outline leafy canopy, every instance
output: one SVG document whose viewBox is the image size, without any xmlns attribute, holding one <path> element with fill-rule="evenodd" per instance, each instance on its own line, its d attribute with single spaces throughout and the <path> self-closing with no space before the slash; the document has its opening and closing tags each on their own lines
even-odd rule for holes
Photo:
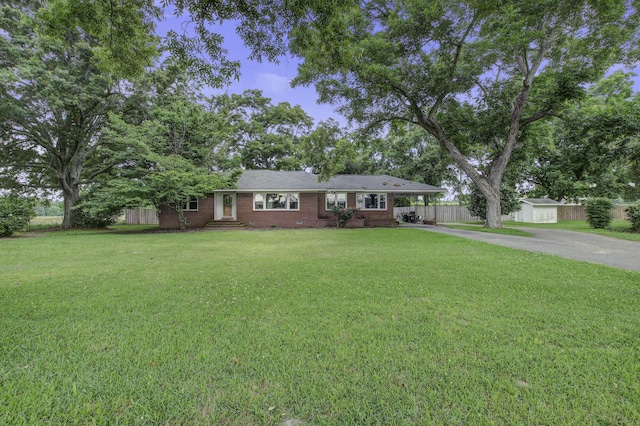
<svg viewBox="0 0 640 426">
<path fill-rule="evenodd" d="M 557 200 L 578 200 L 587 197 L 602 197 L 635 200 L 639 198 L 640 176 L 640 96 L 632 94 L 632 76 L 618 71 L 603 79 L 589 89 L 585 97 L 568 104 L 564 111 L 562 120 L 555 120 L 548 124 L 547 134 L 541 136 L 541 142 L 537 150 L 532 153 L 534 166 L 529 166 L 525 174 L 527 181 L 535 187 L 534 196 L 548 196 Z"/>
<path fill-rule="evenodd" d="M 320 4 L 312 3 L 299 18 L 291 36 L 291 48 L 302 60 L 295 84 L 315 84 L 322 102 L 335 104 L 343 114 L 367 132 L 386 130 L 389 123 L 399 121 L 412 123 L 431 135 L 445 147 L 454 161 L 478 187 L 487 200 L 488 226 L 500 226 L 499 211 L 500 188 L 506 167 L 514 154 L 537 141 L 526 136 L 527 127 L 540 120 L 559 115 L 566 101 L 584 96 L 584 83 L 596 81 L 613 64 L 627 59 L 637 41 L 638 15 L 633 3 L 621 0 L 600 2 L 584 1 L 451 1 L 425 2 L 420 0 L 384 1 L 337 1 Z"/>
</svg>

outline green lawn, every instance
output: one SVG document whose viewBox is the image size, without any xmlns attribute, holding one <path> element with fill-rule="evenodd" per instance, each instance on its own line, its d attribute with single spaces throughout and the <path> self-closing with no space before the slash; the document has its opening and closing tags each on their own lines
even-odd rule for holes
<svg viewBox="0 0 640 426">
<path fill-rule="evenodd" d="M 32 230 L 37 229 L 53 228 L 58 227 L 62 224 L 63 218 L 62 216 L 36 216 L 29 222 L 28 229 Z"/>
<path fill-rule="evenodd" d="M 139 234 L 95 231 L 53 232 L 0 240 L 0 424 L 146 424 L 277 425 L 295 417 L 310 425 L 503 424 L 640 424 L 640 274 L 411 229 L 350 229 L 346 230 L 238 231 Z"/>
<path fill-rule="evenodd" d="M 492 233 L 505 235 L 525 237 L 530 237 L 534 235 L 530 232 L 525 231 L 518 229 L 514 227 L 492 228 L 487 228 L 480 224 L 446 224 L 445 226 L 448 228 L 473 231 L 480 232 Z"/>
<path fill-rule="evenodd" d="M 630 222 L 626 220 L 613 220 L 610 226 L 605 229 L 595 229 L 590 226 L 587 221 L 561 221 L 555 224 L 536 224 L 517 222 L 507 222 L 503 225 L 509 227 L 549 228 L 554 229 L 559 229 L 580 232 L 584 232 L 597 234 L 616 238 L 634 241 L 640 241 L 640 233 L 633 233 L 630 229 Z"/>
</svg>

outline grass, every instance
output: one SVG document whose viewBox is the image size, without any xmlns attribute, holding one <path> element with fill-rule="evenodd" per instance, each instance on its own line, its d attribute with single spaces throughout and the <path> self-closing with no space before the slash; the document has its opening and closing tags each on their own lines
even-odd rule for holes
<svg viewBox="0 0 640 426">
<path fill-rule="evenodd" d="M 62 224 L 63 218 L 62 216 L 37 216 L 31 220 L 27 228 L 29 230 L 47 229 L 50 228 L 58 227 Z"/>
<path fill-rule="evenodd" d="M 507 227 L 547 228 L 557 229 L 597 234 L 632 241 L 640 241 L 640 233 L 631 233 L 629 220 L 613 220 L 610 226 L 605 229 L 595 229 L 590 226 L 587 221 L 561 221 L 555 224 L 536 224 L 517 222 L 506 222 L 503 224 Z"/>
<path fill-rule="evenodd" d="M 479 224 L 447 224 L 446 227 L 456 229 L 490 233 L 506 235 L 525 237 L 530 237 L 534 235 L 533 233 L 517 229 L 507 227 L 501 228 L 486 228 Z"/>
<path fill-rule="evenodd" d="M 503 222 L 504 228 L 484 228 L 482 222 L 475 222 L 463 224 L 445 224 L 450 228 L 508 235 L 528 237 L 533 236 L 532 233 L 516 228 L 538 228 L 568 230 L 568 231 L 591 233 L 621 239 L 632 241 L 640 241 L 640 233 L 635 233 L 631 232 L 629 222 L 624 220 L 613 220 L 610 226 L 605 229 L 595 229 L 590 226 L 587 221 L 562 221 L 555 223 L 540 224 L 517 222 Z"/>
<path fill-rule="evenodd" d="M 296 417 L 309 425 L 420 424 L 640 424 L 640 273 L 500 247 L 412 229 L 363 229 L 355 230 L 239 231 L 135 234 L 97 231 L 50 232 L 31 238 L 0 239 L 0 424 L 149 424 L 276 425 Z"/>
</svg>

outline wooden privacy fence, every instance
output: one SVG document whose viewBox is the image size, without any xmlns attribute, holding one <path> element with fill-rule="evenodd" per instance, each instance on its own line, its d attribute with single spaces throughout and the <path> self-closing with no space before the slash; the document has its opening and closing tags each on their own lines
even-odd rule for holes
<svg viewBox="0 0 640 426">
<path fill-rule="evenodd" d="M 137 209 L 125 209 L 125 223 L 128 225 L 155 225 L 159 224 L 158 215 L 156 209 L 142 208 Z"/>
<path fill-rule="evenodd" d="M 558 213 L 557 217 L 559 221 L 568 220 L 587 220 L 585 211 L 584 206 L 580 205 L 559 205 L 557 212 Z M 613 210 L 613 218 L 619 220 L 624 220 L 628 217 L 625 211 L 627 206 L 621 205 L 616 205 Z"/>
<path fill-rule="evenodd" d="M 446 205 L 444 206 L 421 206 L 399 207 L 394 207 L 394 217 L 399 220 L 404 213 L 414 212 L 424 220 L 442 223 L 482 221 L 479 217 L 470 215 L 467 206 L 458 206 Z M 584 206 L 580 205 L 558 205 L 557 217 L 559 221 L 568 220 L 586 220 L 586 216 Z M 613 213 L 614 219 L 624 220 L 628 218 L 625 210 L 626 206 L 619 205 L 614 208 Z M 503 221 L 515 221 L 515 214 L 501 216 Z"/>
<path fill-rule="evenodd" d="M 468 222 L 475 221 L 482 221 L 481 217 L 472 216 L 466 206 L 444 205 L 446 206 L 421 206 L 399 207 L 394 207 L 394 217 L 400 219 L 404 213 L 414 212 L 422 218 L 422 220 L 431 221 L 435 221 L 439 223 Z M 514 215 L 502 215 L 502 221 L 514 221 Z"/>
</svg>

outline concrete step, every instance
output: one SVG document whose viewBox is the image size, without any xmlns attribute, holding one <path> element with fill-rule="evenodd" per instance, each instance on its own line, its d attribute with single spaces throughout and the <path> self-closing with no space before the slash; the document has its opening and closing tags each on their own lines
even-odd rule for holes
<svg viewBox="0 0 640 426">
<path fill-rule="evenodd" d="M 210 229 L 231 229 L 244 228 L 247 226 L 243 223 L 235 220 L 214 220 L 208 222 L 205 226 L 205 228 Z"/>
</svg>

